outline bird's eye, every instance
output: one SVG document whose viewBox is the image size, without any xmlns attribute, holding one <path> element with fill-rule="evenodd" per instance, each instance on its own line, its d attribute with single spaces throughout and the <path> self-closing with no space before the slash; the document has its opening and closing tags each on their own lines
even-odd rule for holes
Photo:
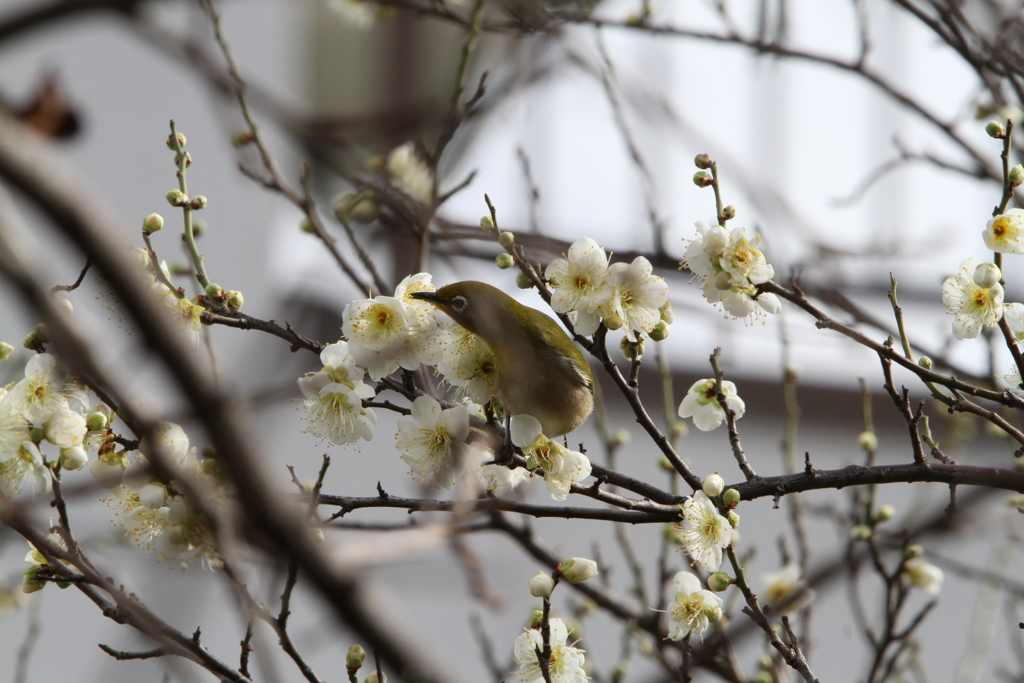
<svg viewBox="0 0 1024 683">
<path fill-rule="evenodd" d="M 452 309 L 455 313 L 461 313 L 465 311 L 468 305 L 467 299 L 463 296 L 459 295 L 452 299 L 450 305 Z"/>
</svg>

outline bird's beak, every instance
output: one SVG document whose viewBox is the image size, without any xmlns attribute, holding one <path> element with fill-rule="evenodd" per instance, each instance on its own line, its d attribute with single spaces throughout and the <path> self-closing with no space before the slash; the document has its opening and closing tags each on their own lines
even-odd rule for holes
<svg viewBox="0 0 1024 683">
<path fill-rule="evenodd" d="M 415 299 L 423 300 L 431 303 L 437 306 L 441 306 L 444 302 L 437 296 L 436 292 L 424 291 L 410 293 L 409 296 Z"/>
</svg>

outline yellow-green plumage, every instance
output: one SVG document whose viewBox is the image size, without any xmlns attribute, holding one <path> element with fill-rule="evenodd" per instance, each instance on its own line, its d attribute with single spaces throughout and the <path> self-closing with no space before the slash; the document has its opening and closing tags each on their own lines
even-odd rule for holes
<svg viewBox="0 0 1024 683">
<path fill-rule="evenodd" d="M 413 296 L 433 303 L 464 327 L 479 336 L 494 354 L 501 400 L 510 414 L 530 414 L 540 422 L 544 434 L 551 438 L 572 431 L 583 423 L 593 410 L 593 375 L 585 358 L 574 342 L 554 320 L 541 312 L 521 304 L 491 285 L 474 281 L 464 281 L 445 286 L 434 292 L 419 292 Z"/>
</svg>

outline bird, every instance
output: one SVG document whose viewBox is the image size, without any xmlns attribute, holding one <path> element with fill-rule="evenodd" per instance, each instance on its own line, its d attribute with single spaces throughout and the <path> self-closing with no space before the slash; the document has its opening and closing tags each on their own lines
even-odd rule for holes
<svg viewBox="0 0 1024 683">
<path fill-rule="evenodd" d="M 463 327 L 479 336 L 493 353 L 498 380 L 498 395 L 508 416 L 527 414 L 537 419 L 545 436 L 551 438 L 569 433 L 582 425 L 593 409 L 594 377 L 586 358 L 566 332 L 551 317 L 518 302 L 495 286 L 476 281 L 461 281 L 444 286 L 433 292 L 422 291 L 411 293 L 411 297 L 431 303 Z"/>
</svg>

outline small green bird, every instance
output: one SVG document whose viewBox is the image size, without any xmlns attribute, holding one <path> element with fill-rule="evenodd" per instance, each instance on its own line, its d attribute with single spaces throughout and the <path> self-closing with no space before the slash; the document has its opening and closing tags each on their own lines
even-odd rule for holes
<svg viewBox="0 0 1024 683">
<path fill-rule="evenodd" d="M 532 308 L 523 305 L 493 286 L 478 281 L 464 281 L 447 285 L 434 292 L 415 292 L 412 297 L 431 302 L 462 326 L 480 337 L 494 355 L 500 397 L 509 415 L 530 414 L 540 422 L 543 433 L 550 438 L 571 432 L 581 425 L 593 410 L 594 377 L 586 359 L 575 343 L 552 318 Z"/>
</svg>

